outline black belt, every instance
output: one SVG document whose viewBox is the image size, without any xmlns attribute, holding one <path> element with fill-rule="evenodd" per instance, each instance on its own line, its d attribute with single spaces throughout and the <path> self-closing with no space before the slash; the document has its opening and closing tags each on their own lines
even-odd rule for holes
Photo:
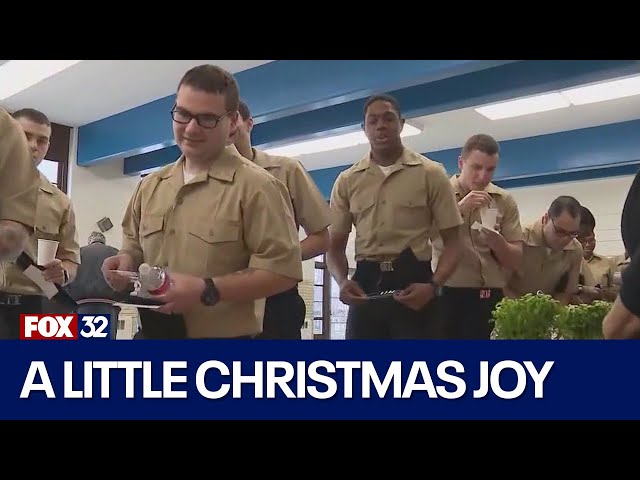
<svg viewBox="0 0 640 480">
<path fill-rule="evenodd" d="M 35 300 L 40 300 L 44 297 L 37 295 L 29 295 L 0 293 L 0 305 L 9 306 L 20 306 Z"/>
<path fill-rule="evenodd" d="M 291 297 L 295 297 L 299 295 L 298 287 L 297 285 L 292 288 L 283 292 L 279 293 L 268 298 L 267 300 L 273 300 Z"/>
</svg>

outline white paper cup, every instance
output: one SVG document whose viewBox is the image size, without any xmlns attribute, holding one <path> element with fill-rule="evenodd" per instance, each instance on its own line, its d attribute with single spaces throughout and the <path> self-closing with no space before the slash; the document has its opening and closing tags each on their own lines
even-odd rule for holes
<svg viewBox="0 0 640 480">
<path fill-rule="evenodd" d="M 55 259 L 59 243 L 58 241 L 49 240 L 43 239 L 38 239 L 37 262 L 39 266 L 43 266 L 49 263 Z"/>
<path fill-rule="evenodd" d="M 497 223 L 498 213 L 499 213 L 498 209 L 494 208 L 487 208 L 482 210 L 481 211 L 481 215 L 482 225 L 489 228 L 494 229 Z"/>
</svg>

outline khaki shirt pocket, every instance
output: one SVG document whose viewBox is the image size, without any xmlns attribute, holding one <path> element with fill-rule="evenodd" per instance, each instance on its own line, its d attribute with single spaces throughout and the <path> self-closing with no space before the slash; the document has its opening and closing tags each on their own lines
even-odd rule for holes
<svg viewBox="0 0 640 480">
<path fill-rule="evenodd" d="M 146 259 L 156 259 L 160 257 L 163 240 L 164 215 L 160 214 L 149 214 L 143 217 L 140 227 L 140 243 Z"/>
<path fill-rule="evenodd" d="M 354 223 L 358 229 L 368 229 L 373 228 L 373 220 L 375 201 L 375 197 L 372 195 L 359 195 L 354 197 L 350 203 L 350 211 L 353 217 Z"/>
<path fill-rule="evenodd" d="M 40 212 L 39 210 L 36 220 L 35 233 L 36 238 L 60 241 L 60 226 L 61 220 L 51 212 Z"/>
<path fill-rule="evenodd" d="M 231 273 L 242 268 L 247 268 L 249 255 L 243 246 L 240 221 L 231 219 L 217 219 L 212 223 L 210 217 L 205 221 L 196 221 L 188 228 L 189 238 L 186 255 L 199 260 L 205 268 L 203 272 L 211 275 Z"/>
<path fill-rule="evenodd" d="M 426 196 L 418 196 L 414 198 L 407 198 L 399 200 L 396 204 L 393 214 L 393 223 L 396 228 L 405 229 L 418 229 L 423 228 L 430 216 Z"/>
</svg>

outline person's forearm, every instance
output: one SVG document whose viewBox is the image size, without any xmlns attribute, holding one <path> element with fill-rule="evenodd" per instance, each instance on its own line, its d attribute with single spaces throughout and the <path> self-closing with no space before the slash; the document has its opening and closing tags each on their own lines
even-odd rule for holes
<svg viewBox="0 0 640 480">
<path fill-rule="evenodd" d="M 349 267 L 347 258 L 345 252 L 331 249 L 327 252 L 326 259 L 327 267 L 330 273 L 339 286 L 342 282 L 348 278 L 348 273 Z"/>
<path fill-rule="evenodd" d="M 302 259 L 303 261 L 311 259 L 323 254 L 328 250 L 330 239 L 328 231 L 325 229 L 324 231 L 311 234 L 306 237 L 300 244 L 302 255 Z"/>
</svg>

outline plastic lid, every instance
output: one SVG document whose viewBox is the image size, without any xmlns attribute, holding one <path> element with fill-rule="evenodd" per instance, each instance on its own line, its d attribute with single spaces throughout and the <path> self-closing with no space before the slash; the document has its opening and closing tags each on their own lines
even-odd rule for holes
<svg viewBox="0 0 640 480">
<path fill-rule="evenodd" d="M 142 263 L 139 268 L 139 273 L 144 275 L 149 273 L 152 271 L 152 267 L 148 264 L 144 263 Z"/>
</svg>

